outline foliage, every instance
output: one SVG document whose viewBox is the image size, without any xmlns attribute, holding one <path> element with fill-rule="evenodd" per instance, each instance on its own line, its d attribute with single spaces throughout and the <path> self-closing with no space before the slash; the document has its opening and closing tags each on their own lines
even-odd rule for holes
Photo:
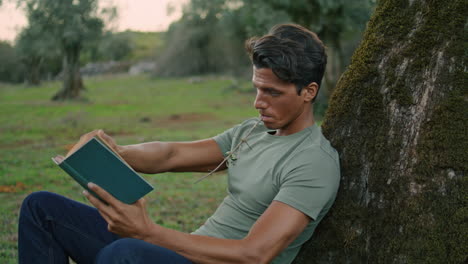
<svg viewBox="0 0 468 264">
<path fill-rule="evenodd" d="M 85 42 L 84 45 L 83 51 L 80 57 L 81 64 L 85 64 L 89 62 L 104 61 L 119 61 L 127 59 L 131 53 L 134 49 L 133 45 L 131 38 L 127 35 L 119 33 L 114 33 L 109 31 L 103 34 L 99 39 L 99 41 Z"/>
<path fill-rule="evenodd" d="M 268 6 L 274 10 L 282 10 L 290 16 L 291 20 L 308 27 L 322 36 L 322 38 L 331 40 L 335 37 L 338 41 L 342 32 L 355 29 L 362 30 L 363 26 L 369 18 L 373 5 L 375 1 L 370 0 L 362 1 L 326 0 L 296 0 L 292 1 L 276 0 L 261 0 L 262 4 Z"/>
<path fill-rule="evenodd" d="M 103 20 L 99 15 L 98 0 L 65 0 L 61 1 L 47 0 L 21 0 L 25 9 L 29 24 L 24 35 L 30 37 L 24 38 L 26 43 L 24 46 L 38 45 L 40 47 L 54 48 L 60 51 L 63 58 L 63 67 L 64 85 L 61 91 L 54 96 L 54 99 L 62 99 L 75 98 L 80 96 L 80 92 L 83 88 L 81 78 L 79 74 L 79 57 L 85 42 L 99 39 L 104 25 Z M 101 12 L 101 14 L 113 13 L 107 9 Z M 42 57 L 40 48 L 35 55 Z M 33 45 L 32 40 L 39 43 Z"/>
<path fill-rule="evenodd" d="M 243 42 L 247 37 L 266 33 L 269 28 L 278 23 L 291 22 L 299 23 L 315 31 L 328 43 L 341 54 L 344 50 L 344 44 L 350 36 L 360 35 L 375 3 L 371 0 L 349 1 L 338 0 L 328 1 L 321 0 L 309 1 L 265 0 L 255 1 L 233 0 L 218 0 L 214 1 L 202 0 L 192 0 L 185 6 L 181 20 L 171 26 L 168 35 L 167 55 L 162 60 L 163 68 L 158 74 L 180 75 L 195 74 L 207 72 L 228 72 L 236 68 L 248 65 L 246 57 L 243 53 Z M 181 52 L 189 57 L 179 56 Z M 176 58 L 185 58 L 180 61 Z M 349 57 L 352 54 L 345 54 Z"/>
<path fill-rule="evenodd" d="M 23 81 L 23 75 L 25 70 L 15 49 L 7 42 L 0 41 L 0 82 L 11 82 L 15 83 Z"/>
<path fill-rule="evenodd" d="M 45 82 L 37 89 L 23 89 L 22 85 L 0 85 L 0 147 L 1 151 L 0 166 L 0 218 L 2 225 L 0 232 L 0 263 L 16 263 L 18 210 L 24 197 L 31 192 L 42 190 L 52 191 L 79 201 L 85 202 L 78 184 L 53 164 L 50 158 L 57 154 L 63 154 L 69 146 L 77 141 L 80 135 L 88 131 L 101 128 L 115 137 L 119 144 L 132 144 L 146 141 L 161 140 L 186 141 L 211 137 L 248 118 L 257 115 L 252 106 L 253 96 L 249 94 L 239 94 L 234 91 L 227 92 L 222 88 L 229 86 L 230 80 L 214 78 L 205 78 L 195 84 L 188 79 L 151 79 L 145 76 L 120 76 L 109 78 L 98 77 L 88 79 L 86 94 L 94 101 L 89 103 L 71 102 L 67 103 L 53 102 L 48 100 L 59 86 L 59 82 Z M 157 175 L 148 175 L 144 177 L 155 186 L 155 190 L 146 197 L 150 216 L 156 222 L 164 226 L 187 232 L 192 231 L 202 224 L 214 211 L 225 195 L 226 185 L 226 175 L 222 172 L 194 185 L 194 181 L 204 174 L 184 173 L 165 173 Z"/>
<path fill-rule="evenodd" d="M 45 75 L 55 75 L 60 71 L 61 63 L 60 52 L 57 48 L 55 43 L 52 41 L 53 39 L 49 32 L 43 32 L 42 28 L 35 24 L 31 24 L 24 29 L 23 29 L 17 38 L 15 49 L 21 61 L 26 68 L 25 75 L 27 82 L 32 85 L 38 85 Z"/>
<path fill-rule="evenodd" d="M 162 54 L 162 50 L 165 42 L 166 37 L 166 32 L 144 32 L 128 31 L 117 33 L 127 36 L 131 41 L 131 45 L 133 48 L 131 54 L 129 54 L 129 60 L 134 61 L 147 60 L 153 58 L 158 58 Z"/>
<path fill-rule="evenodd" d="M 91 44 L 87 42 L 82 53 L 83 53 L 80 59 L 82 64 L 99 61 L 107 61 L 111 60 L 116 61 L 137 61 L 155 59 L 161 54 L 162 49 L 165 38 L 164 39 L 165 32 L 147 32 L 125 31 L 123 32 L 106 32 L 101 38 L 99 42 L 93 43 Z"/>
<path fill-rule="evenodd" d="M 303 25 L 317 32 L 328 47 L 328 63 L 326 72 L 319 97 L 315 104 L 316 111 L 322 116 L 327 106 L 328 98 L 339 77 L 348 63 L 352 53 L 359 43 L 366 22 L 369 18 L 375 4 L 374 0 L 347 1 L 341 0 L 315 0 L 311 1 L 301 0 L 262 0 L 256 1 L 234 0 L 191 0 L 183 10 L 183 17 L 177 22 L 172 24 L 167 34 L 167 43 L 163 54 L 158 60 L 158 67 L 155 73 L 158 76 L 182 76 L 213 73 L 229 74 L 243 78 L 248 78 L 251 72 L 250 64 L 244 50 L 244 40 L 252 36 L 264 35 L 274 24 L 295 22 Z"/>
<path fill-rule="evenodd" d="M 248 64 L 248 60 L 243 51 L 243 42 L 246 37 L 247 33 L 244 27 L 243 17 L 239 9 L 231 9 L 225 5 L 229 2 L 225 0 L 208 1 L 200 0 L 193 0 L 183 9 L 183 16 L 181 20 L 171 25 L 167 34 L 167 45 L 163 56 L 159 59 L 158 63 L 160 66 L 157 70 L 157 75 L 168 76 L 176 76 L 191 75 L 213 73 L 223 73 L 236 71 L 241 67 L 246 67 Z"/>
<path fill-rule="evenodd" d="M 100 37 L 103 26 L 103 20 L 97 16 L 98 9 L 96 0 L 80 0 L 76 1 L 70 0 L 59 1 L 47 0 L 19 0 L 23 4 L 25 9 L 28 21 L 28 26 L 25 30 L 33 33 L 27 35 L 32 36 L 28 42 L 31 46 L 33 41 L 39 41 L 43 42 L 38 47 L 54 48 L 58 49 L 63 53 L 69 48 L 77 46 L 81 48 L 85 40 L 93 40 Z M 39 50 L 40 56 L 42 52 L 44 48 Z"/>
<path fill-rule="evenodd" d="M 45 35 L 40 32 L 34 31 L 34 27 L 27 27 L 18 36 L 14 50 L 9 43 L 2 43 L 0 50 L 0 57 L 4 58 L 0 63 L 1 71 L 6 73 L 0 76 L 0 81 L 7 82 L 21 82 L 25 80 L 32 84 L 32 80 L 31 72 L 35 69 L 39 70 L 36 76 L 39 80 L 50 80 L 56 78 L 60 73 L 62 69 L 62 53 L 58 47 L 53 42 L 49 41 L 52 37 L 45 38 Z M 101 37 L 93 41 L 86 41 L 80 54 L 80 64 L 81 66 L 91 62 L 102 61 L 128 61 L 132 62 L 144 60 L 150 60 L 156 58 L 161 55 L 162 50 L 165 40 L 165 32 L 144 32 L 126 31 L 114 33 L 112 32 L 107 32 Z"/>
<path fill-rule="evenodd" d="M 177 76 L 192 75 L 212 73 L 223 73 L 235 70 L 240 65 L 244 66 L 247 65 L 247 59 L 243 53 L 242 46 L 244 33 L 239 34 L 234 34 L 236 28 L 227 26 L 222 23 L 221 17 L 228 14 L 227 10 L 223 9 L 224 0 L 220 0 L 207 2 L 197 0 L 190 3 L 184 10 L 183 18 L 179 21 L 171 25 L 167 34 L 167 45 L 162 57 L 158 61 L 159 68 L 157 70 L 157 75 L 168 76 Z"/>
<path fill-rule="evenodd" d="M 131 52 L 133 48 L 131 45 L 130 39 L 127 35 L 121 34 L 106 34 L 99 46 L 99 53 L 102 54 L 102 60 L 112 60 L 119 61 L 125 59 Z"/>
</svg>

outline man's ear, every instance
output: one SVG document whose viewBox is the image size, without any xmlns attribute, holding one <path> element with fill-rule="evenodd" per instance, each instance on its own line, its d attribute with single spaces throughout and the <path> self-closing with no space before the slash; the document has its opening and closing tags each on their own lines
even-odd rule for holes
<svg viewBox="0 0 468 264">
<path fill-rule="evenodd" d="M 302 89 L 302 92 L 301 92 L 304 97 L 304 101 L 309 102 L 311 102 L 317 95 L 317 94 L 319 87 L 317 83 L 315 82 L 313 82 L 311 83 Z"/>
</svg>

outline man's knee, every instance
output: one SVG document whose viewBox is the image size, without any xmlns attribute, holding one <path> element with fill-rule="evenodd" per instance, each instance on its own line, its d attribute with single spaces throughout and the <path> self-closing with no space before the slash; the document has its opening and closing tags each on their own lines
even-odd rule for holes
<svg viewBox="0 0 468 264">
<path fill-rule="evenodd" d="M 21 208 L 21 213 L 23 214 L 26 212 L 34 211 L 35 209 L 43 207 L 45 205 L 50 204 L 51 200 L 57 197 L 57 195 L 49 192 L 43 191 L 37 191 L 39 192 L 34 192 L 28 195 L 23 201 Z"/>
<path fill-rule="evenodd" d="M 95 262 L 96 264 L 119 263 L 137 263 L 135 259 L 139 257 L 136 253 L 137 252 L 136 247 L 138 247 L 138 240 L 129 238 L 124 238 L 115 241 L 100 250 Z"/>
<path fill-rule="evenodd" d="M 103 248 L 99 253 L 96 259 L 95 263 L 100 264 L 115 263 L 119 264 L 128 263 L 170 263 L 191 264 L 192 262 L 180 255 L 172 251 L 162 247 L 145 242 L 141 240 L 129 238 L 124 238 L 115 241 Z"/>
</svg>

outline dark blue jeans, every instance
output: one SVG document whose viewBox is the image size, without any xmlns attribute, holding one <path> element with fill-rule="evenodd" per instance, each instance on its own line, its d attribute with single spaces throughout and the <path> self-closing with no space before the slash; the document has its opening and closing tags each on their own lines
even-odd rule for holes
<svg viewBox="0 0 468 264">
<path fill-rule="evenodd" d="M 175 263 L 188 264 L 193 262 L 170 250 L 140 240 L 128 238 L 121 238 L 107 230 L 107 224 L 95 208 L 86 205 L 69 199 L 59 195 L 47 192 L 37 192 L 29 195 L 23 202 L 20 213 L 18 237 L 19 263 L 68 263 L 69 257 L 78 263 L 159 263 Z"/>
</svg>

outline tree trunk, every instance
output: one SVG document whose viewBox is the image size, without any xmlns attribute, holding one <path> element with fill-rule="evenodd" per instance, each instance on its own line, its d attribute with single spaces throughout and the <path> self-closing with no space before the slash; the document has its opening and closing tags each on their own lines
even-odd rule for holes
<svg viewBox="0 0 468 264">
<path fill-rule="evenodd" d="M 338 40 L 335 45 L 328 46 L 327 54 L 328 56 L 327 61 L 327 65 L 326 69 L 322 83 L 322 86 L 326 85 L 326 89 L 322 90 L 321 89 L 321 93 L 327 92 L 325 93 L 331 94 L 336 85 L 339 78 L 345 69 L 345 61 L 342 48 Z M 326 98 L 330 98 L 327 95 Z"/>
<path fill-rule="evenodd" d="M 80 48 L 78 45 L 74 45 L 74 46 L 66 48 L 63 63 L 63 87 L 58 93 L 53 96 L 52 100 L 56 101 L 65 100 L 71 100 L 82 99 L 81 92 L 84 88 L 80 72 L 79 59 L 80 52 Z"/>
<path fill-rule="evenodd" d="M 26 69 L 27 69 L 26 76 L 26 80 L 28 85 L 36 86 L 40 85 L 41 81 L 40 74 L 40 70 L 42 62 L 42 59 L 38 57 L 31 56 L 25 61 Z"/>
<path fill-rule="evenodd" d="M 319 226 L 311 240 L 303 248 L 294 263 L 467 263 L 468 242 L 467 178 L 468 156 L 467 119 L 468 113 L 466 76 L 467 58 L 465 51 L 468 33 L 464 32 L 468 6 L 464 0 L 380 0 L 359 47 L 354 54 L 350 65 L 339 81 L 330 101 L 330 105 L 322 127 L 325 134 L 340 153 L 342 172 L 341 185 L 336 202 L 330 213 Z"/>
</svg>

